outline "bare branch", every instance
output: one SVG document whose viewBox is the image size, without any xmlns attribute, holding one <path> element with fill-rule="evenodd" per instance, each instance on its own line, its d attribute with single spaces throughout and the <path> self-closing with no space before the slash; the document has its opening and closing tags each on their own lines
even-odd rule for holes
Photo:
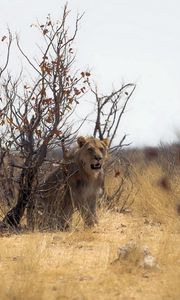
<svg viewBox="0 0 180 300">
<path fill-rule="evenodd" d="M 96 107 L 95 112 L 96 110 L 96 115 L 94 131 L 93 134 L 96 138 L 97 134 L 100 139 L 109 138 L 110 140 L 110 147 L 114 140 L 124 113 L 126 109 L 128 103 L 135 89 L 135 84 L 128 83 L 130 84 L 123 85 L 120 89 L 116 90 L 118 91 L 113 91 L 110 95 L 104 96 L 99 96 L 97 86 L 94 89 L 90 86 L 91 91 L 95 97 Z M 118 142 L 118 146 L 114 147 L 122 147 L 126 137 L 126 135 Z M 130 88 L 130 93 L 129 91 Z"/>
<path fill-rule="evenodd" d="M 6 60 L 4 65 L 1 69 L 0 67 L 0 77 L 1 77 L 3 73 L 6 69 L 8 65 L 10 56 L 10 52 L 12 41 L 12 35 L 9 29 L 8 30 L 8 42 L 7 51 Z"/>
</svg>

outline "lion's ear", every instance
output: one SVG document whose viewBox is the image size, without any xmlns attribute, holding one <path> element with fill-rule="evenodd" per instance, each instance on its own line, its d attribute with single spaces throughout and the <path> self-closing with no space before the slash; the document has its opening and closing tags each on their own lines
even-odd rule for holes
<svg viewBox="0 0 180 300">
<path fill-rule="evenodd" d="M 81 136 L 77 138 L 77 142 L 80 148 L 86 143 L 86 138 L 82 136 Z"/>
<path fill-rule="evenodd" d="M 106 138 L 102 140 L 103 144 L 107 147 L 108 147 L 110 142 L 108 138 Z"/>
</svg>

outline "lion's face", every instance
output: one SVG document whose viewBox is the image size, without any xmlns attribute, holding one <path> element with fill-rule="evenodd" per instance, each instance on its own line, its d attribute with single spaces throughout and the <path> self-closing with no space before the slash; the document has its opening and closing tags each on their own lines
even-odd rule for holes
<svg viewBox="0 0 180 300">
<path fill-rule="evenodd" d="M 108 139 L 100 140 L 96 138 L 91 137 L 87 138 L 83 137 L 79 137 L 77 140 L 79 146 L 78 157 L 78 161 L 81 165 L 81 166 L 88 175 L 94 176 L 94 175 L 99 173 L 102 169 L 105 161 L 107 157 L 107 151 L 109 142 Z"/>
</svg>

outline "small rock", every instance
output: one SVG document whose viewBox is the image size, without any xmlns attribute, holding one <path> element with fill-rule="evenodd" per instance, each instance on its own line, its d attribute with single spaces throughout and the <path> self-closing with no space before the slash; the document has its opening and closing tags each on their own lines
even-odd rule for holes
<svg viewBox="0 0 180 300">
<path fill-rule="evenodd" d="M 149 225 L 150 223 L 150 221 L 146 218 L 145 217 L 144 223 L 145 225 Z"/>
<path fill-rule="evenodd" d="M 145 273 L 143 275 L 144 278 L 149 278 L 149 275 Z"/>
<path fill-rule="evenodd" d="M 154 257 L 151 255 L 145 255 L 143 261 L 140 262 L 140 266 L 144 267 L 145 268 L 153 268 L 157 266 L 156 260 L 155 257 Z"/>
<path fill-rule="evenodd" d="M 126 244 L 120 248 L 119 248 L 117 252 L 118 256 L 118 258 L 126 259 L 128 256 L 132 251 L 132 250 L 136 248 L 136 245 L 133 243 L 130 243 Z"/>
<path fill-rule="evenodd" d="M 145 256 L 148 255 L 150 255 L 151 254 L 149 248 L 146 246 L 143 247 L 143 252 Z"/>
<path fill-rule="evenodd" d="M 128 243 L 119 248 L 117 252 L 118 257 L 118 261 L 119 259 L 124 260 L 128 260 L 129 262 L 134 263 L 139 266 L 145 268 L 150 269 L 156 267 L 158 267 L 158 265 L 156 261 L 156 258 L 153 256 L 152 255 L 148 247 L 147 246 L 143 246 L 142 248 L 136 245 L 135 243 L 131 242 L 129 243 Z"/>
<path fill-rule="evenodd" d="M 13 261 L 17 261 L 18 257 L 13 257 L 12 259 Z"/>
</svg>

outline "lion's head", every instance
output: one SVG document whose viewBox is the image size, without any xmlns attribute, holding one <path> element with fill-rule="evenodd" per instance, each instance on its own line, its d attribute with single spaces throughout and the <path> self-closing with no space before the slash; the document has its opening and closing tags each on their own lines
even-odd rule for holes
<svg viewBox="0 0 180 300">
<path fill-rule="evenodd" d="M 94 176 L 95 176 L 100 172 L 101 172 L 105 161 L 107 157 L 107 152 L 109 143 L 109 139 L 100 140 L 96 138 L 92 137 L 82 137 L 82 136 L 77 139 L 77 141 L 79 148 L 77 152 L 77 160 L 78 164 L 80 164 L 81 168 L 83 168 L 87 175 Z"/>
</svg>

